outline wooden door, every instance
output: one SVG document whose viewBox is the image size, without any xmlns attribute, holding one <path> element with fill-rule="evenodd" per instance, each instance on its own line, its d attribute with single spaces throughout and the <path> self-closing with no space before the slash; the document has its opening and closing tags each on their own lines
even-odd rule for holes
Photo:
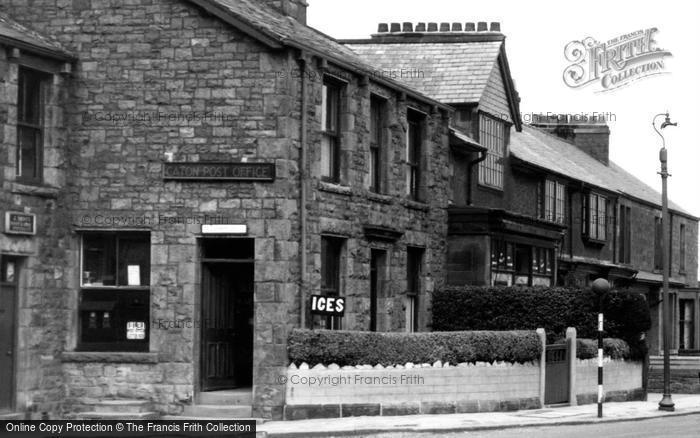
<svg viewBox="0 0 700 438">
<path fill-rule="evenodd" d="M 2 272 L 0 283 L 0 402 L 0 411 L 12 411 L 14 400 L 14 380 L 16 309 L 18 272 L 19 264 L 15 258 L 3 257 L 0 265 Z"/>
<path fill-rule="evenodd" d="M 248 386 L 252 383 L 253 324 L 253 272 L 252 265 L 248 263 L 203 263 L 202 268 L 202 365 L 201 370 L 202 382 L 202 391 L 229 389 Z"/>
</svg>

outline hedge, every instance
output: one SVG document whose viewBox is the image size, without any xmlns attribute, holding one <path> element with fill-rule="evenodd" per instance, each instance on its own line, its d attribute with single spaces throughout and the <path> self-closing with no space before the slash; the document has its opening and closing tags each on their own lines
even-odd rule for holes
<svg viewBox="0 0 700 438">
<path fill-rule="evenodd" d="M 631 359 L 631 350 L 627 342 L 621 339 L 611 338 L 603 338 L 603 349 L 604 355 L 616 360 Z M 577 358 L 582 359 L 589 359 L 597 357 L 598 351 L 598 341 L 593 339 L 577 338 Z"/>
<path fill-rule="evenodd" d="M 433 331 L 491 330 L 531 330 L 541 327 L 546 329 L 549 343 L 563 336 L 567 327 L 575 327 L 579 338 L 597 338 L 598 297 L 591 289 L 559 288 L 497 287 L 480 287 L 468 286 L 435 291 L 432 302 Z M 625 291 L 613 291 L 605 295 L 602 305 L 605 316 L 605 337 L 624 339 L 629 344 L 634 358 L 643 357 L 646 352 L 646 344 L 640 340 L 642 334 L 652 326 L 648 304 L 644 295 Z"/>
<path fill-rule="evenodd" d="M 389 366 L 410 363 L 433 363 L 437 361 L 456 363 L 492 362 L 497 361 L 524 363 L 540 359 L 542 347 L 539 337 L 535 331 L 471 331 L 408 333 L 387 333 L 371 332 L 294 329 L 290 335 L 288 345 L 288 354 L 292 363 L 299 365 L 304 362 L 312 366 L 319 364 L 329 365 L 334 363 L 340 366 L 373 365 Z"/>
</svg>

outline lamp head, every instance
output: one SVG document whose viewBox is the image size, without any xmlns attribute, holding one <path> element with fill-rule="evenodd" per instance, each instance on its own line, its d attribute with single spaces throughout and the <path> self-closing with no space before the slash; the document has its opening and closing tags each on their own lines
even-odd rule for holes
<svg viewBox="0 0 700 438">
<path fill-rule="evenodd" d="M 679 124 L 671 122 L 668 112 L 665 116 L 665 121 L 661 124 L 660 129 L 663 129 L 668 126 L 676 126 Z"/>
<path fill-rule="evenodd" d="M 608 281 L 606 279 L 602 278 L 598 278 L 593 282 L 592 287 L 593 291 L 598 295 L 601 295 L 607 293 L 610 289 L 610 285 Z"/>
</svg>

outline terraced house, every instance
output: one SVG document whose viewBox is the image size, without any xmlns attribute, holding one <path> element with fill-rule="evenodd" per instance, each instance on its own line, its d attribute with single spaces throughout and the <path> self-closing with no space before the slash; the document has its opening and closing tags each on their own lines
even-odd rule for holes
<svg viewBox="0 0 700 438">
<path fill-rule="evenodd" d="M 646 236 L 658 217 L 657 194 L 607 159 L 607 130 L 602 124 L 523 126 L 501 32 L 497 24 L 383 26 L 371 39 L 341 43 L 307 26 L 305 0 L 32 0 L 6 0 L 0 7 L 0 121 L 3 232 L 1 236 L 0 349 L 0 389 L 0 412 L 10 415 L 64 417 L 157 416 L 282 418 L 286 388 L 277 381 L 287 368 L 287 336 L 293 327 L 391 331 L 430 330 L 431 293 L 447 284 L 586 284 L 592 277 L 605 276 L 656 298 L 659 280 Z M 697 219 L 674 205 L 674 284 L 680 298 L 691 297 L 694 315 L 699 314 L 697 296 L 684 287 L 697 283 Z M 312 295 L 345 299 L 343 315 L 322 316 L 309 312 Z M 700 326 L 684 316 L 677 339 L 687 349 Z M 394 76 L 396 68 L 411 74 Z"/>
<path fill-rule="evenodd" d="M 661 195 L 609 159 L 609 128 L 604 120 L 595 118 L 582 122 L 568 115 L 536 118 L 530 125 L 521 125 L 518 111 L 519 97 L 513 86 L 504 46 L 505 40 L 498 23 L 476 23 L 440 23 L 379 24 L 378 32 L 368 39 L 343 41 L 351 48 L 373 64 L 386 68 L 418 68 L 424 72 L 424 79 L 407 78 L 406 83 L 456 108 L 453 124 L 486 148 L 487 152 L 470 152 L 452 156 L 452 179 L 448 225 L 447 284 L 548 286 L 555 285 L 588 286 L 596 278 L 608 278 L 615 288 L 633 290 L 646 295 L 651 308 L 653 326 L 648 336 L 653 364 L 658 363 L 661 334 Z M 698 277 L 698 218 L 671 202 L 670 207 L 671 244 L 669 250 L 673 304 L 673 352 L 691 353 L 700 347 Z"/>
</svg>

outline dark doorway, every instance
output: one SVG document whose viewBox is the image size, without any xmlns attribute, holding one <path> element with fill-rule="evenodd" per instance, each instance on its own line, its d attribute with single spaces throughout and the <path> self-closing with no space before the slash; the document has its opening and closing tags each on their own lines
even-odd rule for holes
<svg viewBox="0 0 700 438">
<path fill-rule="evenodd" d="M 252 239 L 205 239 L 202 246 L 202 319 L 201 386 L 202 391 L 220 390 L 252 386 L 253 361 L 254 311 L 253 301 L 254 281 L 254 244 Z"/>
<path fill-rule="evenodd" d="M 0 412 L 13 410 L 14 401 L 14 371 L 16 312 L 19 271 L 19 262 L 17 258 L 3 256 L 0 262 L 1 273 L 0 277 L 0 334 L 0 388 Z"/>
</svg>

